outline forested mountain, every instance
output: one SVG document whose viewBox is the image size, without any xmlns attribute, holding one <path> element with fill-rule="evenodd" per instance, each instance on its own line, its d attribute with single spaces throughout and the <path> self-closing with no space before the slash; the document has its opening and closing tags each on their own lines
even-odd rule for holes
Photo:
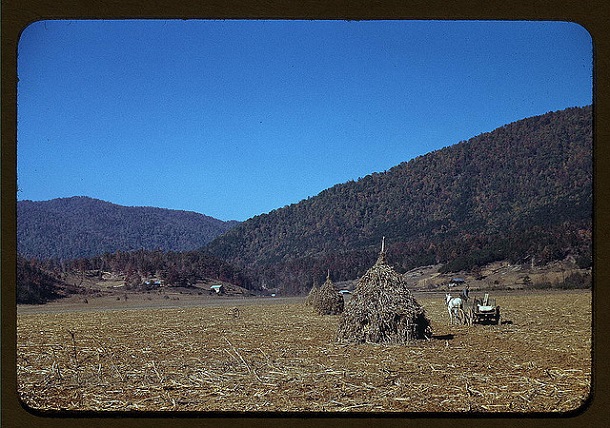
<svg viewBox="0 0 610 428">
<path fill-rule="evenodd" d="M 252 218 L 211 242 L 205 249 L 218 257 L 253 270 L 260 285 L 283 287 L 288 292 L 297 292 L 310 288 L 312 281 L 322 282 L 329 268 L 335 280 L 352 279 L 361 274 L 374 262 L 382 237 L 388 237 L 390 262 L 400 269 L 443 262 L 445 271 L 457 271 L 497 260 L 520 262 L 533 258 L 537 264 L 572 256 L 583 266 L 591 265 L 592 201 L 592 110 L 590 106 L 548 113 L 509 124 L 490 132 L 400 164 L 384 173 L 374 173 L 358 180 L 334 186 L 307 200 Z"/>
<path fill-rule="evenodd" d="M 235 226 L 238 222 L 226 222 L 193 212 L 147 207 L 127 207 L 87 197 L 71 197 L 39 202 L 29 201 L 18 201 L 17 206 L 17 231 L 18 253 L 25 257 L 69 259 L 99 255 L 114 252 L 118 250 L 125 251 L 140 249 L 181 251 L 192 250 L 203 246 L 219 235 Z"/>
<path fill-rule="evenodd" d="M 22 278 L 32 278 L 23 289 L 25 297 L 51 298 L 52 280 L 69 271 L 106 271 L 160 278 L 168 285 L 189 286 L 196 281 L 214 278 L 251 289 L 278 288 L 286 294 L 307 292 L 314 282 L 323 283 L 329 269 L 334 281 L 354 279 L 363 274 L 375 261 L 383 235 L 387 237 L 389 262 L 400 271 L 423 265 L 441 264 L 444 272 L 472 269 L 497 260 L 540 264 L 572 257 L 582 268 L 591 266 L 592 224 L 592 111 L 590 107 L 568 109 L 522 120 L 459 143 L 400 164 L 390 170 L 331 187 L 316 196 L 240 223 L 226 223 L 196 213 L 144 207 L 124 207 L 81 196 L 44 202 L 18 201 L 18 251 L 23 256 L 49 260 L 25 261 L 20 265 Z"/>
</svg>

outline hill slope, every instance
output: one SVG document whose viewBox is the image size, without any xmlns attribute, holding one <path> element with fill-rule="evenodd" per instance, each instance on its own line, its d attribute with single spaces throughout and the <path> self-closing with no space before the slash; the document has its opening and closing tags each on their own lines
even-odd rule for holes
<svg viewBox="0 0 610 428">
<path fill-rule="evenodd" d="M 383 173 L 374 173 L 359 180 L 337 185 L 322 192 L 317 196 L 248 220 L 209 244 L 206 250 L 227 260 L 256 270 L 264 283 L 284 287 L 291 293 L 310 287 L 312 280 L 323 281 L 327 268 L 332 270 L 337 280 L 355 278 L 373 263 L 383 235 L 389 237 L 391 262 L 402 269 L 443 262 L 446 270 L 460 270 L 496 260 L 507 259 L 518 262 L 531 257 L 541 263 L 571 255 L 587 262 L 591 256 L 592 198 L 592 112 L 590 107 L 572 108 L 522 120 L 401 164 Z"/>
<path fill-rule="evenodd" d="M 203 246 L 219 235 L 234 227 L 237 222 L 225 222 L 198 213 L 148 207 L 127 207 L 87 197 L 71 197 L 39 202 L 29 201 L 19 201 L 17 205 L 17 230 L 18 252 L 25 257 L 52 258 L 67 258 L 88 257 L 118 250 L 127 251 L 135 249 L 155 249 L 179 251 L 191 250 Z"/>
</svg>

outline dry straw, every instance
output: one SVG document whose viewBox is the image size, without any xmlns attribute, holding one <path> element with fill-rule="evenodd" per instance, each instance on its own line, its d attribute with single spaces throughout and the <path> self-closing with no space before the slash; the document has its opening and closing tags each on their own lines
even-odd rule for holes
<svg viewBox="0 0 610 428">
<path fill-rule="evenodd" d="M 316 312 L 320 315 L 337 315 L 342 313 L 344 309 L 344 301 L 343 297 L 335 288 L 330 278 L 330 273 L 329 273 L 325 282 L 317 293 L 317 296 L 314 300 L 313 305 Z"/>
<path fill-rule="evenodd" d="M 319 289 L 319 287 L 314 283 L 305 301 L 305 305 L 308 306 L 314 306 L 315 308 L 315 302 L 318 297 Z"/>
<path fill-rule="evenodd" d="M 591 392 L 591 291 L 547 293 L 505 293 L 501 303 L 508 323 L 491 327 L 447 326 L 445 305 L 435 296 L 421 296 L 428 315 L 438 329 L 438 337 L 422 346 L 383 346 L 383 353 L 378 346 L 348 346 L 332 342 L 340 317 L 318 316 L 302 304 L 288 304 L 278 299 L 252 299 L 239 305 L 240 313 L 238 320 L 226 315 L 231 305 L 208 297 L 197 306 L 120 310 L 115 306 L 95 308 L 75 309 L 70 302 L 43 308 L 19 307 L 17 317 L 17 388 L 23 404 L 37 411 L 71 411 L 124 412 L 170 412 L 433 412 L 451 416 L 451 412 L 506 413 L 521 417 L 527 413 L 553 412 L 557 416 L 582 411 Z"/>
<path fill-rule="evenodd" d="M 405 344 L 414 339 L 426 339 L 431 337 L 431 327 L 425 311 L 414 298 L 407 286 L 406 280 L 387 264 L 385 254 L 384 243 L 381 252 L 376 264 L 366 272 L 360 279 L 352 296 L 346 307 L 338 329 L 337 340 L 343 343 L 364 343 Z"/>
</svg>

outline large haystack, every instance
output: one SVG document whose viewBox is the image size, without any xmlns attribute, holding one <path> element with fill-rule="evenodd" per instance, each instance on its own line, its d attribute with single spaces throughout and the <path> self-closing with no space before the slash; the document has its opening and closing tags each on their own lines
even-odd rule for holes
<svg viewBox="0 0 610 428">
<path fill-rule="evenodd" d="M 331 280 L 329 275 L 317 294 L 317 296 L 314 300 L 314 308 L 317 313 L 321 315 L 337 315 L 342 313 L 344 309 L 344 301 L 343 297 L 335 288 Z"/>
<path fill-rule="evenodd" d="M 366 272 L 360 279 L 353 293 L 351 300 L 347 304 L 338 330 L 337 341 L 345 343 L 364 343 L 405 344 L 414 339 L 425 339 L 431 337 L 431 327 L 425 311 L 413 297 L 404 278 L 396 272 L 386 263 L 384 247 L 375 265 Z"/>
</svg>

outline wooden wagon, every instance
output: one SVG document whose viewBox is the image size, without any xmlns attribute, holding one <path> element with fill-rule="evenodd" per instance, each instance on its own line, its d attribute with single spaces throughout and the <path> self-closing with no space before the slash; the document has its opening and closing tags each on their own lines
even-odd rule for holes
<svg viewBox="0 0 610 428">
<path fill-rule="evenodd" d="M 469 324 L 500 324 L 500 306 L 496 305 L 496 299 L 490 298 L 488 293 L 486 293 L 483 298 L 474 298 L 472 305 L 468 308 L 467 312 Z"/>
</svg>

